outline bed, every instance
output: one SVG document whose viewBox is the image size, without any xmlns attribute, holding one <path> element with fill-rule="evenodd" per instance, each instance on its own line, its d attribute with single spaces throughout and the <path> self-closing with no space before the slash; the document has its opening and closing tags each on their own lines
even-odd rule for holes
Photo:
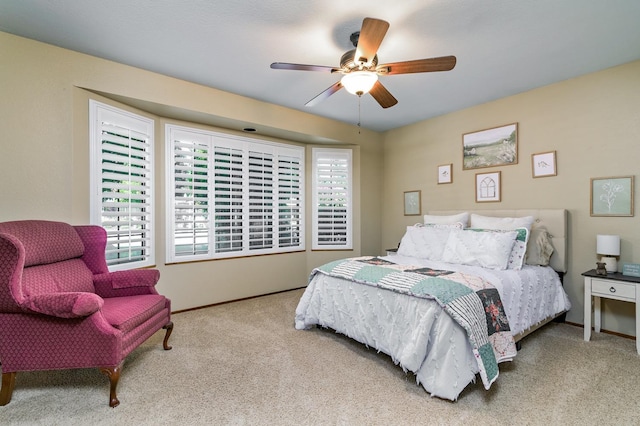
<svg viewBox="0 0 640 426">
<path fill-rule="evenodd" d="M 314 269 L 296 310 L 295 327 L 302 330 L 317 326 L 332 329 L 388 355 L 402 368 L 415 374 L 416 382 L 433 396 L 454 401 L 478 375 L 488 390 L 499 376 L 498 363 L 512 360 L 516 355 L 516 343 L 531 332 L 568 311 L 571 305 L 560 280 L 567 269 L 567 211 L 560 209 L 538 209 L 533 210 L 429 211 L 424 217 L 424 224 L 408 227 L 396 254 L 384 256 L 364 256 L 331 262 Z"/>
</svg>

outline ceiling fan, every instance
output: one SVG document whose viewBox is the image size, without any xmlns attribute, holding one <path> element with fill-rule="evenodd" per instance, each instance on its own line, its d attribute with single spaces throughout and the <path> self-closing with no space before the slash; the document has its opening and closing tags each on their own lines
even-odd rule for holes
<svg viewBox="0 0 640 426">
<path fill-rule="evenodd" d="M 271 69 L 278 69 L 327 72 L 344 74 L 341 80 L 335 83 L 305 104 L 309 107 L 313 106 L 335 93 L 343 87 L 349 92 L 358 96 L 368 93 L 384 108 L 392 107 L 398 102 L 379 80 L 378 76 L 426 72 L 447 71 L 453 69 L 456 63 L 456 56 L 448 56 L 392 63 L 378 64 L 377 51 L 389 27 L 389 23 L 383 20 L 372 18 L 364 18 L 360 31 L 351 34 L 350 40 L 355 48 L 342 55 L 339 67 L 275 62 L 271 64 Z"/>
</svg>

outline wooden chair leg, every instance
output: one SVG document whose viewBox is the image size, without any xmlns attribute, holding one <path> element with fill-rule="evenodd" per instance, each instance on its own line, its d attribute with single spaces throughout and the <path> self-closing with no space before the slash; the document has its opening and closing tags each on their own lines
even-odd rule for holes
<svg viewBox="0 0 640 426">
<path fill-rule="evenodd" d="M 123 362 L 117 366 L 113 367 L 101 367 L 100 371 L 108 377 L 110 381 L 110 394 L 109 407 L 115 407 L 119 405 L 119 401 L 116 394 L 116 390 L 122 368 Z"/>
<path fill-rule="evenodd" d="M 16 372 L 11 372 L 7 373 L 2 373 L 2 382 L 0 392 L 0 406 L 4 406 L 8 404 L 11 400 L 14 387 L 15 383 Z"/>
<path fill-rule="evenodd" d="M 168 345 L 168 341 L 173 329 L 173 322 L 170 322 L 163 327 L 166 331 L 165 337 L 163 342 L 163 346 L 165 350 L 171 350 L 172 348 L 173 347 Z"/>
</svg>

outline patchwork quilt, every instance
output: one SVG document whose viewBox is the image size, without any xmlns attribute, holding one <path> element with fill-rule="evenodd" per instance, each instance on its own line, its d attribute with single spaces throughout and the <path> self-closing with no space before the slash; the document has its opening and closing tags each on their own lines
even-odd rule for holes
<svg viewBox="0 0 640 426">
<path fill-rule="evenodd" d="M 464 273 L 398 264 L 376 257 L 361 257 L 334 261 L 314 269 L 311 274 L 311 279 L 316 273 L 351 280 L 359 283 L 413 296 L 435 300 L 465 331 L 478 365 L 481 378 L 486 389 L 498 378 L 498 362 L 510 360 L 516 355 L 516 347 L 500 297 L 494 286 L 482 278 Z"/>
</svg>

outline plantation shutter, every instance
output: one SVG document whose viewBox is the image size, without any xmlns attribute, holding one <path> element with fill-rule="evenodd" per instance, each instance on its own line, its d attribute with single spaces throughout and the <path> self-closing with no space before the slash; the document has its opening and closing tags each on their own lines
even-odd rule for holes
<svg viewBox="0 0 640 426">
<path fill-rule="evenodd" d="M 214 149 L 213 167 L 214 171 L 214 185 L 212 189 L 214 194 L 214 219 L 213 224 L 215 231 L 215 240 L 214 253 L 222 253 L 243 252 L 243 233 L 245 212 L 243 198 L 243 182 L 244 152 L 240 149 L 216 145 Z"/>
<path fill-rule="evenodd" d="M 274 243 L 273 239 L 274 207 L 274 161 L 273 154 L 269 153 L 254 151 L 249 151 L 248 176 L 248 200 L 249 222 L 249 230 L 248 234 L 249 242 L 248 246 L 250 250 L 256 250 L 272 248 Z"/>
<path fill-rule="evenodd" d="M 314 148 L 313 153 L 314 179 L 313 191 L 314 199 L 314 236 L 313 249 L 352 249 L 351 221 L 352 215 L 351 184 L 351 150 L 338 150 Z"/>
<path fill-rule="evenodd" d="M 303 175 L 302 157 L 284 154 L 278 157 L 278 243 L 279 247 L 294 247 L 300 245 L 302 236 L 303 213 L 303 189 L 302 187 Z"/>
<path fill-rule="evenodd" d="M 153 265 L 155 261 L 153 243 L 153 138 L 154 124 L 153 120 L 91 100 L 90 106 L 92 159 L 91 188 L 91 211 L 92 223 L 104 227 L 107 232 L 106 261 L 112 270 Z"/>
<path fill-rule="evenodd" d="M 167 166 L 171 175 L 167 198 L 173 202 L 167 213 L 169 227 L 174 230 L 167 238 L 167 258 L 169 262 L 288 252 L 304 249 L 304 148 L 252 140 L 167 124 L 169 152 Z"/>
<path fill-rule="evenodd" d="M 171 149 L 173 153 L 173 162 L 169 171 L 174 192 L 173 203 L 173 212 L 174 218 L 171 222 L 174 245 L 174 256 L 196 256 L 208 253 L 210 242 L 210 200 L 209 193 L 210 185 L 209 166 L 210 150 L 206 139 L 193 134 L 176 131 L 171 131 Z"/>
</svg>

